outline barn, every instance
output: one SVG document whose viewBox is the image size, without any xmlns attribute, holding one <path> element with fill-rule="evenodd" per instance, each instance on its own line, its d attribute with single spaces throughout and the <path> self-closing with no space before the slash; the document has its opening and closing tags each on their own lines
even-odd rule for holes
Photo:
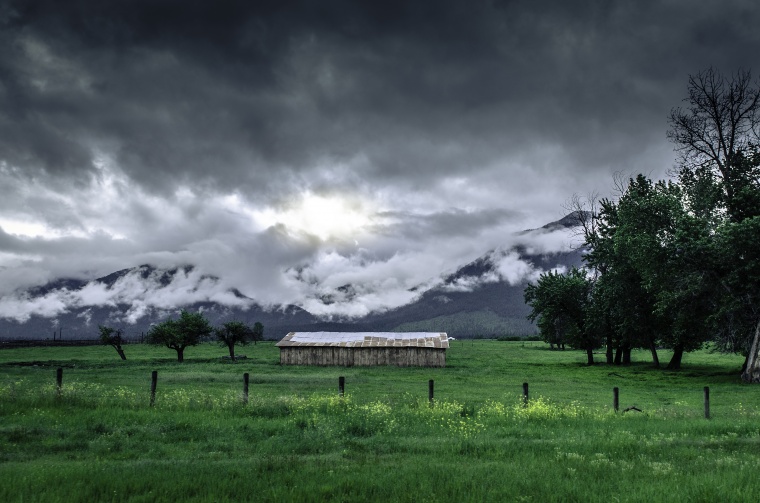
<svg viewBox="0 0 760 503">
<path fill-rule="evenodd" d="M 405 367 L 417 366 L 424 367 L 446 367 L 446 350 L 449 346 L 447 333 L 407 332 L 358 332 L 354 333 L 344 332 L 289 332 L 277 345 L 280 350 L 280 363 L 284 365 L 359 366 L 370 366 L 387 365 Z"/>
</svg>

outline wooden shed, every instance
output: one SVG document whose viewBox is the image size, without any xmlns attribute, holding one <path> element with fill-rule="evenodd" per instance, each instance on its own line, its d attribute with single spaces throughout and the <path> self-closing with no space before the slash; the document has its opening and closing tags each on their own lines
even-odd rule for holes
<svg viewBox="0 0 760 503">
<path fill-rule="evenodd" d="M 447 333 L 405 332 L 398 333 L 388 332 L 291 332 L 276 344 L 280 349 L 280 363 L 284 365 L 363 366 L 391 365 L 405 367 L 415 366 L 426 367 L 446 367 L 446 350 L 449 346 Z"/>
</svg>

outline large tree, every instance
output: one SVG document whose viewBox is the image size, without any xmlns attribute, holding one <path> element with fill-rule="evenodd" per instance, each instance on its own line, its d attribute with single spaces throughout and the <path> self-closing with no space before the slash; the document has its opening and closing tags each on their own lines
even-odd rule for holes
<svg viewBox="0 0 760 503">
<path fill-rule="evenodd" d="M 731 210 L 732 218 L 725 218 L 716 225 L 710 236 L 709 248 L 712 258 L 708 272 L 715 286 L 715 312 L 712 318 L 716 341 L 722 350 L 742 353 L 747 357 L 742 376 L 746 382 L 760 382 L 760 245 L 760 158 L 755 149 L 747 153 L 739 153 L 735 167 L 733 208 Z"/>
<path fill-rule="evenodd" d="M 641 275 L 627 250 L 620 245 L 618 231 L 620 226 L 619 209 L 617 203 L 609 199 L 603 199 L 590 205 L 593 211 L 587 219 L 592 225 L 582 225 L 584 241 L 587 251 L 583 259 L 594 273 L 593 314 L 591 321 L 607 343 L 607 364 L 630 363 L 631 350 L 640 347 L 651 350 L 654 366 L 660 366 L 656 348 L 656 342 L 660 327 L 659 318 L 654 311 L 654 296 L 643 287 Z M 621 179 L 615 179 L 621 198 L 625 196 L 628 187 Z"/>
<path fill-rule="evenodd" d="M 673 183 L 654 182 L 642 175 L 630 180 L 625 193 L 617 202 L 617 228 L 615 236 L 615 245 L 620 253 L 641 276 L 641 288 L 651 296 L 655 325 L 659 331 L 659 342 L 674 351 L 668 367 L 672 369 L 680 368 L 683 354 L 701 347 L 711 334 L 708 321 L 713 309 L 714 284 L 705 273 L 705 269 L 712 260 L 707 244 L 711 231 L 710 222 L 689 212 L 681 185 Z"/>
<path fill-rule="evenodd" d="M 750 71 L 741 70 L 728 77 L 710 68 L 689 77 L 687 106 L 672 109 L 669 120 L 670 126 L 667 136 L 675 144 L 680 156 L 679 175 L 688 177 L 696 171 L 705 169 L 713 172 L 721 179 L 729 215 L 733 218 L 732 206 L 736 190 L 736 171 L 740 162 L 739 154 L 748 150 L 758 139 L 758 126 L 760 122 L 760 86 L 753 85 Z"/>
<path fill-rule="evenodd" d="M 703 261 L 702 272 L 716 287 L 713 294 L 714 312 L 710 320 L 715 339 L 721 349 L 740 352 L 747 356 L 742 377 L 747 382 L 760 382 L 760 288 L 758 246 L 760 239 L 760 157 L 757 150 L 760 119 L 760 86 L 752 82 L 750 71 L 739 71 L 727 77 L 711 68 L 689 78 L 687 109 L 676 108 L 671 112 L 669 136 L 682 156 L 678 172 L 679 180 L 685 192 L 690 214 L 711 222 L 710 236 L 700 243 L 701 256 L 707 250 L 712 260 Z"/>
<path fill-rule="evenodd" d="M 213 328 L 208 321 L 200 312 L 192 313 L 183 310 L 180 315 L 179 319 L 169 319 L 155 325 L 150 329 L 147 335 L 146 341 L 151 344 L 160 345 L 164 345 L 168 348 L 173 349 L 177 352 L 177 358 L 180 363 L 184 361 L 184 351 L 186 347 L 197 345 L 205 337 L 212 333 Z"/>
</svg>

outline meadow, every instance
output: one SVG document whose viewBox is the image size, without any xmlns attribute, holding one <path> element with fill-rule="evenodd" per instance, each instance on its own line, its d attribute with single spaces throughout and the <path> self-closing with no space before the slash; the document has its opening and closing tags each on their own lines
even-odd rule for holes
<svg viewBox="0 0 760 503">
<path fill-rule="evenodd" d="M 631 366 L 585 365 L 585 354 L 574 351 L 551 351 L 543 342 L 453 341 L 446 368 L 328 368 L 279 366 L 277 348 L 268 342 L 238 350 L 249 358 L 233 363 L 221 359 L 226 350 L 211 343 L 189 348 L 181 365 L 172 350 L 144 345 L 125 345 L 127 360 L 122 362 L 111 347 L 27 348 L 0 350 L 0 501 L 410 501 L 756 501 L 760 483 L 760 386 L 743 385 L 738 378 L 742 357 L 704 351 L 686 355 L 681 372 L 652 369 L 646 352 L 634 352 Z M 711 419 L 704 418 L 703 386 L 711 387 Z M 150 405 L 150 378 L 153 370 L 159 371 L 155 405 Z M 242 402 L 243 372 L 250 374 L 249 403 Z M 620 388 L 620 412 L 612 410 L 612 387 Z M 428 379 L 435 381 L 435 398 L 432 405 L 428 401 Z M 522 382 L 531 385 L 527 407 L 522 400 Z M 346 395 L 338 396 L 338 376 L 345 376 Z M 56 388 L 56 368 L 63 367 L 63 387 Z M 622 412 L 633 405 L 642 411 Z"/>
</svg>

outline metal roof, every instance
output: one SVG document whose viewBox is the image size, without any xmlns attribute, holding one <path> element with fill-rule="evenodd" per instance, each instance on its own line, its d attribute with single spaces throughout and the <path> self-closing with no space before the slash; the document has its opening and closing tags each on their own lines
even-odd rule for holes
<svg viewBox="0 0 760 503">
<path fill-rule="evenodd" d="M 447 333 L 411 332 L 291 332 L 275 345 L 279 347 L 320 346 L 357 347 L 363 348 L 370 347 L 411 347 L 440 348 L 444 349 L 449 347 Z"/>
</svg>

